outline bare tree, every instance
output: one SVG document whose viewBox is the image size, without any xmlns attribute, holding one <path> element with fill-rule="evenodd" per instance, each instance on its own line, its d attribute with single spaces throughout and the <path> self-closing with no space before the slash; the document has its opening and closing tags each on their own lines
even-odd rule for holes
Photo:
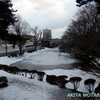
<svg viewBox="0 0 100 100">
<path fill-rule="evenodd" d="M 81 9 L 78 12 L 76 18 L 76 20 L 72 20 L 71 26 L 70 24 L 64 35 L 62 39 L 66 45 L 65 45 L 67 50 L 65 51 L 70 50 L 74 55 L 74 56 L 84 59 L 89 59 L 90 61 L 90 57 L 91 55 L 92 59 L 96 56 L 100 56 L 100 45 L 99 47 L 100 41 L 100 36 L 99 32 L 100 26 L 98 19 L 99 21 L 99 18 L 96 12 L 96 6 L 94 4 L 90 4 L 86 5 Z M 68 38 L 65 38 L 66 37 Z"/>
<path fill-rule="evenodd" d="M 37 47 L 40 40 L 40 43 L 42 38 L 42 34 L 41 30 L 38 30 L 38 26 L 33 27 L 35 28 L 31 28 L 31 30 L 34 36 L 34 46 L 35 46 L 34 50 L 37 50 Z"/>
<path fill-rule="evenodd" d="M 29 25 L 26 21 L 22 20 L 20 16 L 18 16 L 17 19 L 18 21 L 15 23 L 14 24 L 13 29 L 14 27 L 14 31 L 17 35 L 17 42 L 16 42 L 19 48 L 20 54 L 21 56 L 23 53 L 23 49 L 26 39 L 22 36 L 25 35 L 29 34 L 30 29 Z"/>
</svg>

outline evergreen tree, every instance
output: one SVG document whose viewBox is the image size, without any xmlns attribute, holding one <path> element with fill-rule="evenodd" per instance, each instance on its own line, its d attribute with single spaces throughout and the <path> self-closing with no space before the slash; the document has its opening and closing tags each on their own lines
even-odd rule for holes
<svg viewBox="0 0 100 100">
<path fill-rule="evenodd" d="M 15 12 L 17 11 L 13 10 L 12 6 L 14 5 L 12 4 L 11 0 L 0 0 L 0 39 L 6 40 L 8 35 L 8 30 L 7 30 L 9 25 L 15 24 L 13 23 L 17 20 L 16 19 L 14 12 Z"/>
</svg>

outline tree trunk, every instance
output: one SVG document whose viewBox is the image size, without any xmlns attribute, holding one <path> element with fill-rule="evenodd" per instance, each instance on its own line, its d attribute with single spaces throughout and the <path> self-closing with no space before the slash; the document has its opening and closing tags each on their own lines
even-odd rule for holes
<svg viewBox="0 0 100 100">
<path fill-rule="evenodd" d="M 34 44 L 35 48 L 34 46 L 34 49 L 36 52 L 38 43 L 37 40 Z"/>
<path fill-rule="evenodd" d="M 35 37 L 34 40 L 34 51 L 37 51 L 38 41 L 39 43 L 38 37 Z"/>
<path fill-rule="evenodd" d="M 19 47 L 19 55 L 23 55 L 22 44 L 20 42 Z"/>
<path fill-rule="evenodd" d="M 5 48 L 6 50 L 6 57 L 7 55 L 7 40 L 6 42 Z"/>
</svg>

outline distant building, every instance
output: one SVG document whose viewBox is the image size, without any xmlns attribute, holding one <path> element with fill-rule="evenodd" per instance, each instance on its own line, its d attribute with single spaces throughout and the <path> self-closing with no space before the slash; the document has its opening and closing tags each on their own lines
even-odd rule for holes
<svg viewBox="0 0 100 100">
<path fill-rule="evenodd" d="M 43 31 L 43 35 L 42 46 L 45 47 L 50 47 L 50 42 L 52 37 L 51 32 L 52 31 L 48 29 L 44 29 Z"/>
<path fill-rule="evenodd" d="M 56 39 L 51 39 L 51 45 L 52 47 L 56 47 L 59 46 L 60 42 L 60 39 L 58 38 L 54 38 Z"/>
<path fill-rule="evenodd" d="M 43 39 L 44 41 L 48 41 L 49 40 L 50 41 L 52 37 L 51 34 L 51 30 L 47 29 L 44 29 L 43 32 Z"/>
</svg>

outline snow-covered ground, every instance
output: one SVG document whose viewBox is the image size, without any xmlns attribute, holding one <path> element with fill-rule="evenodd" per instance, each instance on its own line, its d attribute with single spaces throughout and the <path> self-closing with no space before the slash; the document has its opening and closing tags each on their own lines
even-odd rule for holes
<svg viewBox="0 0 100 100">
<path fill-rule="evenodd" d="M 9 83 L 8 87 L 2 88 L 0 88 L 0 100 L 66 100 L 67 91 L 68 92 L 70 92 L 70 90 L 61 90 L 59 87 L 51 85 L 47 83 L 32 79 L 28 79 L 28 78 L 16 75 L 14 75 L 7 73 L 3 71 L 0 71 L 0 76 L 6 76 L 8 78 L 9 82 L 8 85 Z"/>
<path fill-rule="evenodd" d="M 9 78 L 10 82 L 10 86 L 2 90 L 0 88 L 0 97 L 5 98 L 0 100 L 38 100 L 38 99 L 41 100 L 65 100 L 62 95 L 62 99 L 56 96 L 57 97 L 53 96 L 58 94 L 55 94 L 55 91 L 59 91 L 57 93 L 59 94 L 62 90 L 63 92 L 62 88 L 61 91 L 58 87 L 47 84 L 49 83 L 44 82 L 40 82 L 36 80 L 29 80 L 28 78 L 20 77 L 22 76 L 12 75 L 7 73 L 3 71 L 0 71 L 0 75 L 5 75 Z M 61 53 L 58 52 L 58 48 L 54 48 L 50 49 L 46 48 L 45 49 L 39 50 L 35 52 L 31 53 L 26 53 L 21 57 L 15 57 L 11 58 L 5 57 L 0 57 L 0 64 L 4 64 L 9 65 L 11 64 L 19 61 L 24 62 L 30 63 L 36 65 L 56 65 L 56 66 L 60 64 L 70 64 L 76 62 L 76 60 L 71 58 L 69 54 Z M 82 78 L 82 81 L 80 83 L 80 88 L 79 86 L 78 91 L 87 92 L 87 91 L 84 87 L 84 81 L 89 78 L 92 78 L 96 80 L 95 88 L 100 82 L 100 77 L 98 73 L 92 73 L 83 71 L 79 69 L 64 69 L 66 70 L 59 68 L 61 69 L 44 70 L 42 71 L 46 72 L 47 75 L 67 75 L 69 80 L 70 77 L 77 76 L 78 76 Z M 69 83 L 65 85 L 67 86 L 65 87 L 72 89 L 73 87 L 74 86 L 70 83 Z M 12 98 L 12 95 L 16 96 Z M 4 95 L 2 94 L 7 94 L 7 96 Z M 66 89 L 64 90 L 66 91 L 68 90 Z M 44 80 L 45 82 L 45 77 Z M 24 95 L 27 94 L 29 95 Z M 37 99 L 35 99 L 36 97 Z M 11 93 L 12 92 L 14 93 Z M 16 94 L 18 95 L 15 95 Z M 56 99 L 53 99 L 54 98 Z"/>
</svg>

